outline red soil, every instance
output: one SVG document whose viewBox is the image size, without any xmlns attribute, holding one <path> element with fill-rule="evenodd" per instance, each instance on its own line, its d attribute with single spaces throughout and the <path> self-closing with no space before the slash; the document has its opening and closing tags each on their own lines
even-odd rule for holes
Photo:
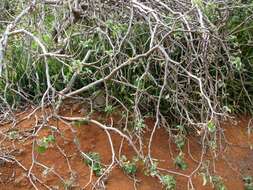
<svg viewBox="0 0 253 190">
<path fill-rule="evenodd" d="M 75 176 L 72 189 L 80 190 L 88 183 L 90 175 L 90 170 L 81 158 L 79 153 L 73 141 L 74 135 L 78 137 L 81 149 L 84 153 L 89 151 L 98 152 L 101 156 L 103 164 L 110 164 L 111 160 L 111 149 L 105 132 L 96 126 L 92 125 L 84 125 L 72 128 L 77 131 L 74 133 L 69 126 L 60 121 L 50 120 L 50 125 L 58 128 L 61 134 L 55 132 L 56 139 L 56 143 L 43 154 L 34 153 L 37 160 L 48 167 L 52 167 L 65 180 L 70 180 L 71 176 L 71 169 Z M 242 176 L 253 176 L 253 151 L 249 148 L 253 143 L 253 136 L 247 135 L 247 130 L 248 118 L 239 118 L 237 124 L 230 122 L 226 122 L 222 127 L 224 130 L 227 141 L 232 144 L 225 146 L 223 152 L 218 153 L 217 159 L 212 159 L 210 153 L 204 156 L 204 160 L 210 159 L 210 169 L 215 171 L 214 175 L 222 176 L 223 181 L 229 190 L 244 190 L 243 185 Z M 163 129 L 158 129 L 153 140 L 152 155 L 154 158 L 159 159 L 159 167 L 178 172 L 189 174 L 197 167 L 198 163 L 194 161 L 188 153 L 190 152 L 192 156 L 199 161 L 201 153 L 201 146 L 199 143 L 199 137 L 192 135 L 188 136 L 189 147 L 184 149 L 185 155 L 185 159 L 189 167 L 186 171 L 179 170 L 174 166 L 173 159 L 178 153 L 174 144 L 170 142 L 169 134 Z M 0 126 L 0 142 L 1 140 L 0 150 L 8 145 L 10 150 L 15 149 L 12 153 L 21 164 L 28 169 L 31 167 L 32 159 L 32 138 L 26 138 L 31 134 L 35 124 L 35 117 L 31 117 L 29 120 L 25 120 L 19 123 L 15 128 L 19 135 L 19 139 L 9 140 L 2 133 L 8 129 L 10 125 Z M 15 163 L 0 163 L 0 190 L 23 190 L 34 189 L 27 177 L 27 172 Z M 126 176 L 120 168 L 115 166 L 106 181 L 106 186 L 108 190 L 134 190 L 134 182 L 130 177 Z M 163 189 L 158 180 L 149 176 L 145 176 L 140 163 L 136 177 L 138 181 L 136 188 L 140 190 L 158 190 Z M 34 165 L 32 172 L 38 178 L 53 189 L 64 189 L 63 182 L 55 175 L 51 172 L 46 176 L 42 174 L 43 170 L 41 166 Z M 206 190 L 213 189 L 211 185 L 203 186 L 203 179 L 197 172 L 192 178 L 193 183 L 196 190 Z M 177 182 L 177 190 L 186 190 L 188 179 L 175 175 Z M 116 153 L 118 152 L 120 146 L 121 138 L 118 134 L 111 133 Z M 130 158 L 135 155 L 132 149 L 125 141 L 123 148 L 122 153 Z M 52 130 L 48 127 L 44 127 L 39 133 L 37 138 L 39 138 L 52 134 Z M 151 120 L 146 121 L 149 128 L 144 135 L 144 142 L 149 140 L 150 130 L 155 123 Z M 36 182 L 38 190 L 46 188 Z M 65 158 L 57 146 L 57 145 L 65 152 L 66 156 Z M 28 113 L 19 116 L 20 119 Z M 90 184 L 86 189 L 92 189 Z M 97 178 L 93 176 L 93 183 Z M 69 162 L 69 166 L 66 158 L 67 157 Z"/>
</svg>

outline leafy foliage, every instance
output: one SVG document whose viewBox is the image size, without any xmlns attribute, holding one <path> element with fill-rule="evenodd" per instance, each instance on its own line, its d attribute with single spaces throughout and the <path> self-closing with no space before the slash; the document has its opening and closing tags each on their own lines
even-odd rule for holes
<svg viewBox="0 0 253 190">
<path fill-rule="evenodd" d="M 31 6 L 30 1 L 2 0 L 0 4 L 1 31 L 0 40 L 0 107 L 1 119 L 6 118 L 6 113 L 11 115 L 13 110 L 31 104 L 43 106 L 50 105 L 57 114 L 67 97 L 89 102 L 91 113 L 95 106 L 93 95 L 101 93 L 106 94 L 106 103 L 101 106 L 103 111 L 109 116 L 119 107 L 124 110 L 124 121 L 126 125 L 123 131 L 132 135 L 142 144 L 142 136 L 148 128 L 145 123 L 145 116 L 156 116 L 156 128 L 163 127 L 172 134 L 175 143 L 180 153 L 174 160 L 175 166 L 183 170 L 188 168 L 182 152 L 186 143 L 187 132 L 202 127 L 208 130 L 207 144 L 214 151 L 217 147 L 216 136 L 219 131 L 218 126 L 215 122 L 221 115 L 245 112 L 253 113 L 253 50 L 252 46 L 253 36 L 253 26 L 252 8 L 253 4 L 251 0 L 211 1 L 202 0 L 182 1 L 175 0 L 167 1 L 141 1 L 137 2 L 123 1 L 89 1 L 87 5 L 80 1 L 63 1 L 55 6 L 54 2 L 40 1 Z M 97 176 L 102 175 L 104 169 L 101 163 L 99 154 L 95 152 L 89 152 L 85 162 Z M 122 168 L 127 175 L 134 175 L 137 171 L 136 160 L 121 159 Z M 55 140 L 53 135 L 37 140 L 37 152 L 44 153 Z M 172 176 L 162 174 L 161 183 L 168 189 L 175 189 L 176 182 Z M 221 190 L 226 189 L 220 177 L 212 176 L 210 182 L 214 184 L 215 188 Z M 156 164 L 152 164 L 149 169 L 150 176 L 159 176 Z M 19 134 L 15 131 L 10 131 L 7 136 L 12 140 L 19 139 Z M 81 120 L 72 123 L 75 127 L 87 124 L 88 120 Z M 252 184 L 248 180 L 246 184 Z"/>
<path fill-rule="evenodd" d="M 43 153 L 46 151 L 50 144 L 55 143 L 55 137 L 52 135 L 48 135 L 50 136 L 44 137 L 41 139 L 37 140 L 37 146 L 38 144 L 37 148 L 37 152 L 42 154 Z"/>
<path fill-rule="evenodd" d="M 175 190 L 176 186 L 176 181 L 174 177 L 170 175 L 162 175 L 161 178 L 161 182 L 164 186 L 166 190 Z"/>
<path fill-rule="evenodd" d="M 90 152 L 86 154 L 88 155 L 87 156 L 90 158 L 85 158 L 85 162 L 90 168 L 91 166 L 92 171 L 94 172 L 96 176 L 100 176 L 102 175 L 104 170 L 103 166 L 102 166 L 100 161 L 100 157 L 99 153 L 95 152 Z"/>
<path fill-rule="evenodd" d="M 247 176 L 243 178 L 244 184 L 244 189 L 247 190 L 253 190 L 253 177 L 251 176 Z"/>
<path fill-rule="evenodd" d="M 214 186 L 215 190 L 227 190 L 227 189 L 223 182 L 221 177 L 219 176 L 212 176 L 211 179 Z"/>
<path fill-rule="evenodd" d="M 188 167 L 187 163 L 184 161 L 184 155 L 181 151 L 178 156 L 175 158 L 174 162 L 177 167 L 183 170 L 186 170 Z"/>
<path fill-rule="evenodd" d="M 135 175 L 137 171 L 137 167 L 136 164 L 137 160 L 135 159 L 131 160 L 133 161 L 127 160 L 127 157 L 124 155 L 123 155 L 120 160 L 122 166 L 121 166 L 124 172 L 128 175 Z"/>
</svg>

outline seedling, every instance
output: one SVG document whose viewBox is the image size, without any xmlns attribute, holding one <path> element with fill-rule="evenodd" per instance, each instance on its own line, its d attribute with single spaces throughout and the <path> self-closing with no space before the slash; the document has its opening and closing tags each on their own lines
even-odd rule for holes
<svg viewBox="0 0 253 190">
<path fill-rule="evenodd" d="M 174 177 L 170 175 L 162 175 L 160 179 L 161 181 L 161 182 L 165 188 L 167 190 L 175 190 L 176 186 L 176 181 Z"/>
<path fill-rule="evenodd" d="M 108 105 L 107 107 L 106 105 L 104 112 L 105 110 L 105 113 L 109 115 L 113 113 L 114 109 L 112 105 Z"/>
<path fill-rule="evenodd" d="M 182 152 L 180 152 L 178 156 L 175 158 L 174 162 L 176 166 L 177 167 L 183 170 L 186 170 L 188 167 L 187 163 L 184 161 L 184 156 Z"/>
<path fill-rule="evenodd" d="M 126 156 L 123 155 L 120 160 L 121 162 L 121 166 L 124 172 L 128 175 L 135 175 L 137 171 L 137 167 L 136 164 L 137 160 L 133 159 L 132 161 L 128 160 L 127 160 Z"/>
<path fill-rule="evenodd" d="M 46 151 L 50 144 L 55 143 L 55 139 L 53 135 L 48 135 L 50 136 L 44 137 L 43 138 L 38 140 L 37 143 L 38 147 L 37 145 L 37 152 L 40 153 L 44 153 Z"/>
<path fill-rule="evenodd" d="M 100 161 L 100 157 L 99 153 L 93 152 L 89 152 L 88 154 L 87 152 L 87 156 L 90 158 L 85 158 L 85 162 L 90 168 L 91 166 L 92 171 L 94 172 L 96 176 L 100 176 L 102 175 L 104 170 L 103 166 L 102 166 Z"/>
</svg>

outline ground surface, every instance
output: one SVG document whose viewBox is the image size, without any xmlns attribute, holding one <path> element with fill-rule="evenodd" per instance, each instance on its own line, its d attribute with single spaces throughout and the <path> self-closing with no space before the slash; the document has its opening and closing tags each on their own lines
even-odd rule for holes
<svg viewBox="0 0 253 190">
<path fill-rule="evenodd" d="M 45 153 L 41 154 L 34 152 L 34 158 L 44 165 L 54 170 L 58 174 L 56 175 L 49 171 L 47 173 L 42 167 L 36 164 L 32 167 L 31 172 L 45 184 L 49 186 L 53 189 L 67 189 L 63 181 L 71 183 L 74 189 L 82 189 L 89 182 L 90 176 L 90 168 L 86 166 L 79 153 L 73 141 L 74 136 L 78 137 L 80 146 L 82 151 L 87 152 L 91 151 L 100 153 L 103 164 L 110 164 L 111 160 L 111 149 L 105 132 L 96 126 L 90 125 L 82 125 L 78 127 L 71 127 L 61 121 L 51 120 L 50 125 L 40 130 L 37 139 L 52 134 L 51 128 L 56 127 L 60 132 L 60 134 L 56 132 L 53 134 L 56 138 L 56 142 L 47 149 Z M 224 130 L 227 141 L 232 144 L 224 146 L 223 152 L 217 152 L 217 159 L 211 160 L 210 154 L 205 155 L 204 159 L 210 159 L 210 167 L 216 171 L 215 175 L 222 176 L 224 182 L 229 190 L 244 190 L 242 176 L 253 176 L 253 151 L 249 148 L 253 140 L 253 135 L 249 136 L 247 132 L 248 121 L 247 117 L 236 119 L 237 123 L 228 121 L 222 126 Z M 32 163 L 32 155 L 33 139 L 31 135 L 34 129 L 36 118 L 32 117 L 17 124 L 11 131 L 15 131 L 15 137 L 5 136 L 10 127 L 10 123 L 0 127 L 1 135 L 1 150 L 6 152 L 11 151 L 10 155 L 13 155 L 20 164 L 4 162 L 0 162 L 0 190 L 25 190 L 34 189 L 26 176 Z M 174 166 L 172 158 L 176 156 L 177 151 L 174 144 L 170 142 L 168 133 L 163 129 L 158 129 L 155 135 L 152 148 L 152 153 L 153 157 L 160 160 L 159 167 L 188 174 L 192 172 L 197 166 L 200 159 L 201 151 L 201 147 L 199 143 L 199 137 L 192 135 L 188 137 L 188 145 L 185 149 L 185 159 L 189 167 L 186 171 L 181 171 Z M 116 166 L 105 181 L 106 186 L 108 190 L 134 190 L 134 182 L 130 177 L 126 176 L 122 170 Z M 138 182 L 135 187 L 140 190 L 158 190 L 163 188 L 158 180 L 149 176 L 145 176 L 141 164 L 139 164 L 136 178 Z M 195 188 L 204 190 L 213 189 L 210 185 L 202 186 L 203 182 L 202 177 L 197 174 L 192 177 Z M 187 178 L 175 175 L 177 182 L 177 190 L 183 190 L 187 189 Z M 130 159 L 134 154 L 132 149 L 125 142 L 121 154 L 127 155 Z M 117 154 L 122 138 L 115 134 L 112 134 L 112 139 Z M 149 139 L 150 129 L 146 129 L 144 136 L 144 141 Z M 150 119 L 145 122 L 152 129 L 154 122 Z M 36 182 L 37 189 L 45 189 L 45 187 Z M 65 111 L 64 115 L 78 115 L 79 113 L 72 113 Z M 30 112 L 21 115 L 17 118 L 22 118 Z M 85 189 L 91 189 L 90 185 Z M 94 182 L 96 177 L 92 177 Z"/>
</svg>

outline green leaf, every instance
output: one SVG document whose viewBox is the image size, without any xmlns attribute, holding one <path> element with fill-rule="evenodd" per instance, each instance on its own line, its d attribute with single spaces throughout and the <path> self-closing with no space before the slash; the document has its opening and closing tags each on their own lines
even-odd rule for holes
<svg viewBox="0 0 253 190">
<path fill-rule="evenodd" d="M 137 167 L 136 165 L 137 159 L 132 159 L 132 161 L 127 160 L 127 158 L 124 154 L 120 159 L 122 166 L 123 171 L 128 175 L 134 175 L 137 171 Z"/>
<path fill-rule="evenodd" d="M 108 105 L 109 106 L 106 106 L 104 111 L 106 112 L 104 113 L 110 114 L 108 115 L 112 114 L 112 113 L 114 109 L 112 105 Z"/>
<path fill-rule="evenodd" d="M 184 161 L 183 157 L 183 153 L 180 153 L 176 158 L 174 161 L 175 165 L 179 168 L 183 170 L 186 170 L 188 167 L 187 163 Z"/>
<path fill-rule="evenodd" d="M 137 119 L 135 122 L 134 128 L 136 129 L 134 130 L 138 130 L 136 131 L 144 129 L 146 127 L 145 123 L 143 119 Z"/>
<path fill-rule="evenodd" d="M 53 143 L 55 142 L 55 137 L 52 135 L 50 135 L 47 137 L 47 141 Z"/>
<path fill-rule="evenodd" d="M 92 48 L 94 41 L 93 43 L 93 39 L 89 39 L 85 41 L 81 41 L 81 45 L 82 43 L 83 48 Z"/>
<path fill-rule="evenodd" d="M 46 152 L 47 148 L 44 146 L 38 146 L 37 148 L 37 152 L 41 154 L 45 152 Z"/>
<path fill-rule="evenodd" d="M 175 127 L 181 131 L 184 131 L 184 129 L 185 131 L 184 126 L 180 125 L 178 125 Z"/>
<path fill-rule="evenodd" d="M 162 175 L 161 178 L 161 182 L 165 187 L 166 190 L 175 190 L 176 186 L 176 181 L 174 177 L 170 175 Z"/>
<path fill-rule="evenodd" d="M 216 127 L 214 123 L 211 121 L 209 121 L 207 127 L 209 131 L 209 132 L 214 133 L 216 131 Z"/>
<path fill-rule="evenodd" d="M 235 69 L 240 70 L 242 67 L 242 63 L 241 58 L 237 56 L 237 57 L 232 56 L 230 57 L 231 63 L 237 68 Z"/>
<path fill-rule="evenodd" d="M 153 177 L 157 175 L 158 174 L 157 167 L 158 163 L 156 162 L 154 162 L 150 167 L 149 172 L 150 170 L 150 175 Z"/>
<path fill-rule="evenodd" d="M 193 0 L 193 4 L 199 7 L 203 7 L 203 0 Z"/>
</svg>

